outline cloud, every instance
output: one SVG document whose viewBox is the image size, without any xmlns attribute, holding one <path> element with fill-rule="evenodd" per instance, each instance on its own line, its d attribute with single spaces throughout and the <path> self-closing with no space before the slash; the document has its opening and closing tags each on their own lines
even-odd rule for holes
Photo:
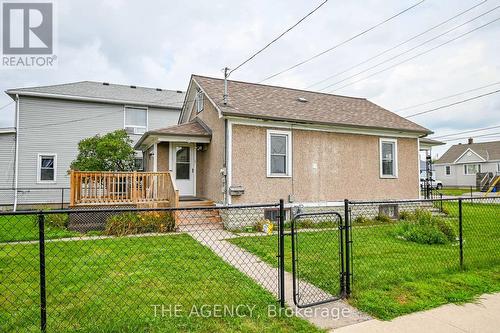
<svg viewBox="0 0 500 333">
<path fill-rule="evenodd" d="M 270 1 L 235 2 L 230 0 L 210 1 L 122 1 L 75 0 L 57 2 L 59 68 L 51 70 L 0 70 L 0 89 L 87 80 L 104 81 L 185 90 L 191 73 L 222 76 L 221 69 L 225 66 L 234 67 L 316 6 L 320 1 Z M 426 55 L 338 91 L 342 94 L 366 97 L 388 109 L 395 109 L 481 86 L 498 80 L 500 69 L 498 61 L 500 23 L 495 23 L 462 39 L 435 50 Z M 249 63 L 233 74 L 232 79 L 257 81 L 337 44 L 414 3 L 410 1 L 330 1 L 312 16 Z M 365 35 L 298 68 L 265 83 L 302 88 L 353 65 L 441 22 L 475 4 L 465 0 L 447 0 L 438 2 L 427 1 L 410 11 Z M 438 134 L 500 124 L 500 94 L 411 119 L 433 130 Z M 339 80 L 413 46 L 494 7 L 495 4 L 487 2 L 464 16 L 374 61 L 334 79 Z M 498 13 L 494 12 L 426 46 L 431 47 L 494 18 Z M 0 111 L 0 126 L 13 125 L 13 106 Z M 480 91 L 449 100 L 406 111 L 417 112 L 484 92 Z M 0 99 L 0 107 L 11 100 L 4 94 Z M 409 54 L 410 56 L 426 49 L 424 47 Z"/>
</svg>

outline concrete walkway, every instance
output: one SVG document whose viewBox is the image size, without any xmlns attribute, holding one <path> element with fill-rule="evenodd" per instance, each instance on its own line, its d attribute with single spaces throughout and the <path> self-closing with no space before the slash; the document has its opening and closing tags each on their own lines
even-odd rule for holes
<svg viewBox="0 0 500 333">
<path fill-rule="evenodd" d="M 251 278 L 278 298 L 278 269 L 271 266 L 263 261 L 258 257 L 225 240 L 237 237 L 238 236 L 230 232 L 222 230 L 197 230 L 187 231 L 191 236 L 202 244 L 208 247 L 224 260 Z M 312 307 L 305 309 L 300 309 L 295 306 L 293 302 L 293 281 L 292 274 L 285 272 L 285 298 L 289 311 L 319 327 L 325 329 L 332 329 L 354 324 L 371 319 L 370 317 L 360 312 L 342 300 Z M 300 280 L 301 288 L 306 288 L 308 292 L 325 299 L 332 298 L 333 296 L 311 284 Z"/>
<path fill-rule="evenodd" d="M 478 332 L 476 333 L 500 332 L 500 293 L 494 294 L 487 294 L 480 297 L 477 302 L 460 305 L 449 304 L 430 310 L 411 314 L 399 317 L 391 321 L 382 321 L 374 319 L 349 326 L 333 330 L 332 331 L 336 333 L 384 333 L 393 332 L 418 333 L 422 332 L 431 333 L 449 333 Z"/>
</svg>

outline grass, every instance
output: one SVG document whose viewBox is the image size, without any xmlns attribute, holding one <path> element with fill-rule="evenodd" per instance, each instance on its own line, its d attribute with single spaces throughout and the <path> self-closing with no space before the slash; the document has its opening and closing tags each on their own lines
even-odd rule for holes
<svg viewBox="0 0 500 333">
<path fill-rule="evenodd" d="M 470 188 L 441 188 L 443 189 L 439 189 L 437 192 L 442 194 L 446 196 L 470 196 Z"/>
<path fill-rule="evenodd" d="M 353 293 L 350 301 L 353 305 L 366 312 L 381 319 L 389 319 L 412 312 L 432 308 L 443 304 L 467 302 L 484 293 L 500 291 L 500 205 L 492 205 L 463 203 L 464 223 L 464 250 L 465 270 L 459 270 L 459 248 L 456 243 L 437 245 L 420 244 L 400 239 L 394 236 L 397 223 L 378 225 L 353 227 Z M 299 270 L 302 278 L 334 294 L 338 293 L 338 233 L 333 231 L 299 233 Z M 246 237 L 233 239 L 232 242 L 258 255 L 265 261 L 271 264 L 275 263 L 275 235 L 265 237 Z M 289 236 L 285 241 L 286 269 L 291 271 L 291 246 Z M 445 208 L 456 221 L 457 214 L 457 203 L 444 202 Z"/>
<path fill-rule="evenodd" d="M 37 240 L 39 236 L 37 217 L 36 215 L 0 215 L 0 243 L 5 242 Z M 47 225 L 45 229 L 45 239 L 52 239 L 76 236 L 81 234 L 62 228 L 54 227 Z"/>
<path fill-rule="evenodd" d="M 211 251 L 186 234 L 174 234 L 159 237 L 125 238 L 56 242 L 46 243 L 47 296 L 48 330 L 54 332 L 78 331 L 83 332 L 247 332 L 315 332 L 319 331 L 304 320 L 294 317 L 268 316 L 268 305 L 277 305 L 275 298 L 245 275 L 223 261 Z M 2 244 L 0 248 L 0 332 L 34 332 L 39 330 L 38 244 Z M 253 312 L 247 310 L 242 317 L 226 315 L 203 318 L 201 308 L 204 304 L 234 306 L 241 304 L 255 306 Z M 160 306 L 155 317 L 153 305 L 163 305 L 165 310 L 174 305 L 179 305 L 179 316 L 170 316 L 168 312 L 161 316 Z M 198 311 L 198 315 L 189 315 L 194 305 Z"/>
</svg>

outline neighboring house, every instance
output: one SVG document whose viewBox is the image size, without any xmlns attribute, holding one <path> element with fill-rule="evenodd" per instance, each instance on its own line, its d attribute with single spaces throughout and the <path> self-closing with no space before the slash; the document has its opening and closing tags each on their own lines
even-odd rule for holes
<svg viewBox="0 0 500 333">
<path fill-rule="evenodd" d="M 442 155 L 440 159 L 435 162 L 436 177 L 442 181 L 444 186 L 477 186 L 476 173 L 491 173 L 494 175 L 500 174 L 500 141 L 476 143 L 470 138 L 467 144 L 458 144 L 451 147 Z"/>
<path fill-rule="evenodd" d="M 61 201 L 61 191 L 56 188 L 69 188 L 69 180 L 68 171 L 71 163 L 77 155 L 77 145 L 80 140 L 99 134 L 104 134 L 119 129 L 126 129 L 135 144 L 142 134 L 159 126 L 177 123 L 184 99 L 184 92 L 113 84 L 98 82 L 83 81 L 74 83 L 7 90 L 7 94 L 16 101 L 16 122 L 18 155 L 17 168 L 15 158 L 15 146 L 12 150 L 12 134 L 9 134 L 8 145 L 0 144 L 1 154 L 10 153 L 9 162 L 4 161 L 3 156 L 1 162 L 18 173 L 11 182 L 11 175 L 1 175 L 0 184 L 11 187 L 17 183 L 19 204 L 26 203 L 48 203 Z M 138 151 L 138 162 L 142 162 L 141 152 Z M 68 190 L 63 196 L 68 200 Z"/>
<path fill-rule="evenodd" d="M 224 100 L 224 83 L 221 79 L 192 75 L 178 126 L 171 126 L 145 133 L 135 147 L 144 151 L 146 171 L 171 171 L 181 195 L 209 199 L 220 204 L 233 204 L 275 202 L 279 198 L 298 204 L 338 201 L 345 199 L 419 199 L 419 139 L 433 132 L 365 99 L 228 80 L 227 104 Z"/>
</svg>

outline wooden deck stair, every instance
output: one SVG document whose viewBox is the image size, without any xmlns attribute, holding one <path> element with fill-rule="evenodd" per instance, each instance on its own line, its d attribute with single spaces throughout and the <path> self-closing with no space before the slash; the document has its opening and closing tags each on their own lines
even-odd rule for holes
<svg viewBox="0 0 500 333">
<path fill-rule="evenodd" d="M 179 203 L 179 208 L 187 208 L 202 207 L 206 209 L 195 209 L 179 210 L 177 217 L 177 223 L 180 230 L 193 230 L 205 228 L 214 229 L 222 229 L 223 225 L 219 209 L 217 209 L 213 201 L 195 198 L 182 198 L 181 196 Z"/>
</svg>

